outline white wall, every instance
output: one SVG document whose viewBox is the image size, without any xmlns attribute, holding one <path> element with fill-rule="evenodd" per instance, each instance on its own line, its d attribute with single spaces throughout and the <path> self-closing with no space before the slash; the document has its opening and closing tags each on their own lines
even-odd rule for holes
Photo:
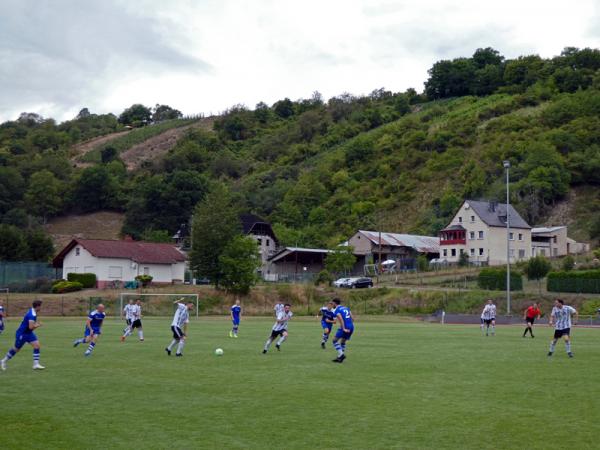
<svg viewBox="0 0 600 450">
<path fill-rule="evenodd" d="M 71 250 L 65 257 L 63 263 L 63 278 L 66 279 L 68 273 L 95 273 L 98 281 L 112 281 L 116 280 L 127 281 L 133 281 L 137 275 L 141 275 L 147 273 L 153 277 L 153 282 L 165 282 L 170 283 L 174 280 L 184 280 L 185 266 L 185 262 L 181 262 L 174 264 L 138 264 L 128 259 L 118 258 L 97 258 L 92 255 L 84 248 L 78 245 Z M 79 255 L 76 254 L 79 247 Z"/>
</svg>

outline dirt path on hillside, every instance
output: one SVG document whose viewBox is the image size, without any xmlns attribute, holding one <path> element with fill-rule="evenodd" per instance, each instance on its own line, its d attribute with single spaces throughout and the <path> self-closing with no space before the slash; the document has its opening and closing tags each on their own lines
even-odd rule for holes
<svg viewBox="0 0 600 450">
<path fill-rule="evenodd" d="M 129 172 L 138 169 L 145 161 L 153 161 L 164 155 L 176 145 L 177 141 L 183 137 L 190 129 L 199 128 L 208 131 L 212 131 L 214 121 L 214 117 L 205 118 L 186 126 L 168 130 L 141 143 L 137 144 L 120 154 L 120 158 L 125 164 Z"/>
<path fill-rule="evenodd" d="M 77 144 L 72 147 L 73 154 L 71 160 L 76 167 L 87 167 L 92 164 L 80 161 L 79 162 L 80 157 L 84 155 L 99 146 L 125 135 L 132 130 L 126 130 L 109 134 L 94 138 L 84 142 Z"/>
</svg>

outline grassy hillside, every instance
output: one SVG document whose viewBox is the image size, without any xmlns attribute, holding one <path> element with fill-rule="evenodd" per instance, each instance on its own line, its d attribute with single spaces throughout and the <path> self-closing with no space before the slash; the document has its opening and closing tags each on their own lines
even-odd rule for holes
<svg viewBox="0 0 600 450">
<path fill-rule="evenodd" d="M 422 95 L 411 89 L 397 94 L 380 88 L 365 96 L 340 95 L 325 101 L 317 92 L 310 98 L 293 101 L 286 98 L 270 106 L 260 102 L 252 109 L 237 104 L 219 117 L 191 124 L 183 120 L 168 121 L 114 136 L 123 129 L 114 116 L 85 116 L 59 125 L 34 114 L 25 114 L 16 121 L 0 124 L 0 221 L 18 228 L 72 214 L 85 214 L 106 210 L 125 213 L 122 232 L 138 237 L 145 235 L 171 235 L 191 217 L 194 207 L 216 183 L 226 183 L 235 194 L 240 209 L 258 214 L 272 222 L 282 244 L 328 247 L 345 239 L 360 227 L 436 235 L 465 197 L 504 200 L 503 160 L 511 160 L 511 200 L 531 225 L 568 224 L 577 240 L 597 240 L 600 233 L 600 50 L 567 48 L 558 57 L 546 59 L 531 55 L 508 61 L 492 49 L 478 49 L 471 58 L 434 63 Z M 106 134 L 112 136 L 87 149 L 84 158 L 93 163 L 88 167 L 72 167 L 73 145 Z"/>
</svg>

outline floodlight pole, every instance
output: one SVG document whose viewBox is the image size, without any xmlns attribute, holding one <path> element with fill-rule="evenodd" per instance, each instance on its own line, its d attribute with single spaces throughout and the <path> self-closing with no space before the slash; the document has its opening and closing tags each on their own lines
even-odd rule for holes
<svg viewBox="0 0 600 450">
<path fill-rule="evenodd" d="M 506 160 L 503 163 L 503 165 L 506 170 L 506 222 L 507 232 L 506 236 L 507 248 L 507 269 L 506 288 L 507 310 L 507 315 L 510 316 L 511 312 L 511 304 L 510 281 L 510 208 L 509 185 L 509 170 L 511 166 L 510 161 Z"/>
</svg>

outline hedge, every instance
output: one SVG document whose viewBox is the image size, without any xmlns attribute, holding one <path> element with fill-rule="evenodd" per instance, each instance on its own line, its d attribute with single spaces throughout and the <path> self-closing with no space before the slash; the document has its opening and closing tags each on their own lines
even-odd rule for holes
<svg viewBox="0 0 600 450">
<path fill-rule="evenodd" d="M 506 282 L 507 274 L 506 269 L 494 268 L 485 268 L 480 271 L 477 281 L 479 288 L 489 290 L 506 290 Z M 510 278 L 510 290 L 513 291 L 522 290 L 523 288 L 522 274 L 516 271 L 511 271 Z"/>
<path fill-rule="evenodd" d="M 82 284 L 83 288 L 95 288 L 97 279 L 95 273 L 67 273 L 67 280 L 71 282 L 77 282 Z"/>
<path fill-rule="evenodd" d="M 84 288 L 80 282 L 62 281 L 61 282 L 54 284 L 52 288 L 52 293 L 62 293 L 78 291 Z"/>
<path fill-rule="evenodd" d="M 549 273 L 547 277 L 547 290 L 550 292 L 563 292 L 586 293 L 600 293 L 600 270 L 590 270 L 586 271 L 559 271 Z"/>
</svg>

